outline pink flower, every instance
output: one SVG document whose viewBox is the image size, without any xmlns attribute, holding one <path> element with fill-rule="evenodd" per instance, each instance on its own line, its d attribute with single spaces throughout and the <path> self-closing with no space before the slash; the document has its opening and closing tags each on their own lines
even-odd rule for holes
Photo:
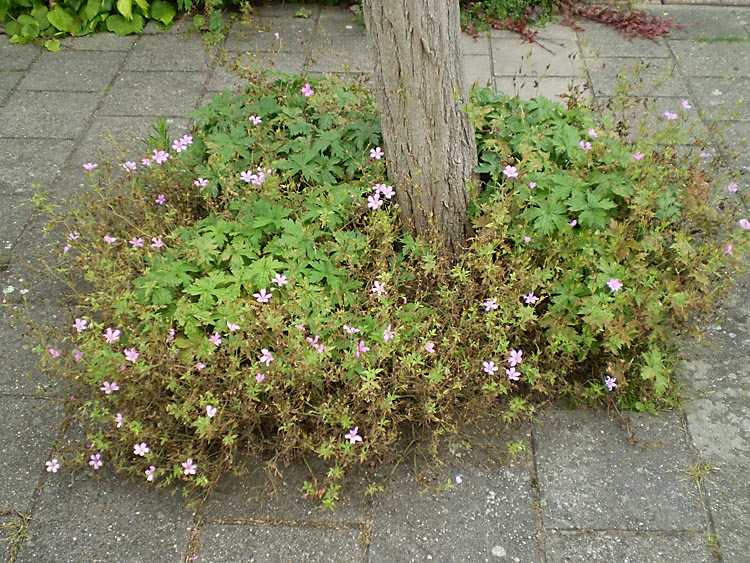
<svg viewBox="0 0 750 563">
<path fill-rule="evenodd" d="M 118 329 L 113 330 L 111 327 L 108 327 L 103 335 L 109 345 L 119 340 L 121 333 L 122 332 Z"/>
<path fill-rule="evenodd" d="M 143 248 L 144 244 L 144 242 L 143 238 L 139 237 L 133 237 L 129 242 L 130 245 L 134 248 Z"/>
<path fill-rule="evenodd" d="M 359 341 L 356 348 L 354 356 L 358 359 L 362 356 L 361 355 L 371 350 L 370 349 L 370 348 L 366 345 L 364 341 Z"/>
<path fill-rule="evenodd" d="M 232 332 L 236 331 L 240 329 L 240 325 L 232 323 L 231 324 L 228 320 L 226 323 L 226 324 L 229 331 Z"/>
<path fill-rule="evenodd" d="M 156 468 L 155 466 L 151 465 L 145 472 L 146 478 L 149 482 L 153 481 Z"/>
<path fill-rule="evenodd" d="M 83 319 L 77 318 L 76 318 L 73 326 L 79 334 L 87 330 L 88 326 L 88 321 Z"/>
<path fill-rule="evenodd" d="M 741 228 L 746 230 L 750 230 L 750 222 L 748 219 L 744 218 L 739 220 L 739 224 Z"/>
<path fill-rule="evenodd" d="M 376 295 L 381 296 L 387 294 L 384 283 L 381 282 L 377 280 L 373 282 L 373 286 L 371 289 L 371 293 L 378 294 Z"/>
<path fill-rule="evenodd" d="M 132 348 L 130 349 L 126 349 L 125 348 L 124 353 L 126 360 L 131 362 L 132 363 L 136 363 L 140 355 L 136 348 Z"/>
<path fill-rule="evenodd" d="M 268 367 L 270 364 L 273 360 L 274 359 L 272 353 L 267 349 L 262 347 L 261 351 L 261 355 L 259 358 L 259 362 L 261 363 L 265 363 Z"/>
<path fill-rule="evenodd" d="M 729 182 L 726 187 L 726 190 L 731 193 L 736 193 L 738 190 L 739 185 L 735 182 Z"/>
<path fill-rule="evenodd" d="M 295 324 L 294 327 L 296 329 L 303 333 L 307 331 L 306 330 L 305 327 L 301 324 Z"/>
<path fill-rule="evenodd" d="M 494 363 L 494 361 L 484 361 L 483 364 L 483 371 L 491 375 L 495 375 L 493 374 L 499 369 Z"/>
<path fill-rule="evenodd" d="M 605 383 L 609 391 L 611 391 L 616 387 L 617 387 L 616 383 L 616 379 L 610 376 L 606 376 L 605 381 Z"/>
<path fill-rule="evenodd" d="M 381 147 L 377 146 L 376 148 L 372 149 L 370 149 L 370 158 L 373 159 L 379 160 L 384 156 L 384 152 L 382 151 Z"/>
<path fill-rule="evenodd" d="M 361 329 L 353 327 L 352 327 L 345 324 L 343 326 L 344 331 L 348 334 L 352 334 L 359 333 Z"/>
<path fill-rule="evenodd" d="M 568 226 L 575 227 L 577 225 L 577 221 L 578 220 L 574 219 L 568 223 L 570 225 Z"/>
<path fill-rule="evenodd" d="M 435 353 L 435 347 L 434 342 L 430 341 L 424 345 L 424 350 L 428 353 L 433 354 L 431 353 Z"/>
<path fill-rule="evenodd" d="M 712 156 L 711 153 L 704 151 L 703 151 L 699 153 L 699 157 L 703 159 L 709 158 Z"/>
<path fill-rule="evenodd" d="M 82 360 L 83 356 L 83 352 L 82 352 L 79 350 L 75 350 L 74 355 L 74 359 L 76 362 L 80 362 Z"/>
<path fill-rule="evenodd" d="M 504 175 L 509 178 L 517 178 L 518 176 L 518 172 L 515 166 L 508 165 L 504 168 L 503 173 Z"/>
<path fill-rule="evenodd" d="M 531 242 L 531 237 L 527 236 L 524 236 L 524 242 L 528 244 L 529 243 Z"/>
<path fill-rule="evenodd" d="M 384 342 L 388 342 L 389 340 L 393 340 L 395 336 L 395 332 L 392 329 L 392 325 L 389 324 L 385 330 L 383 332 L 383 340 Z"/>
<path fill-rule="evenodd" d="M 78 232 L 74 231 L 69 233 L 67 238 L 68 238 L 69 241 L 74 241 L 79 240 L 80 236 Z"/>
<path fill-rule="evenodd" d="M 272 283 L 273 283 L 279 287 L 281 287 L 288 284 L 288 281 L 286 276 L 284 275 L 276 274 L 274 278 L 272 279 Z"/>
<path fill-rule="evenodd" d="M 380 199 L 380 195 L 381 194 L 378 193 L 368 196 L 367 200 L 368 202 L 367 207 L 374 211 L 380 208 L 384 202 L 384 201 Z"/>
<path fill-rule="evenodd" d="M 254 293 L 253 295 L 258 303 L 268 303 L 273 296 L 272 292 L 266 292 L 265 287 L 258 292 Z"/>
<path fill-rule="evenodd" d="M 733 253 L 733 247 L 731 244 L 727 244 L 723 251 L 725 255 L 732 255 Z"/>
<path fill-rule="evenodd" d="M 458 484 L 462 484 L 462 475 L 456 475 L 455 478 L 455 482 Z"/>
<path fill-rule="evenodd" d="M 189 146 L 193 143 L 193 138 L 190 134 L 186 134 L 173 142 L 172 149 L 179 153 L 183 152 Z"/>
<path fill-rule="evenodd" d="M 521 373 L 517 371 L 515 367 L 511 365 L 511 367 L 506 369 L 505 371 L 508 378 L 513 381 L 517 381 L 520 379 Z"/>
<path fill-rule="evenodd" d="M 498 306 L 496 298 L 492 298 L 484 301 L 483 304 L 485 311 L 497 310 Z"/>
<path fill-rule="evenodd" d="M 164 243 L 160 237 L 152 237 L 152 244 L 149 246 L 152 248 L 159 249 L 164 247 Z"/>
<path fill-rule="evenodd" d="M 529 188 L 532 189 L 536 188 L 537 184 L 536 182 L 532 181 L 530 182 L 529 183 Z"/>
<path fill-rule="evenodd" d="M 523 353 L 520 349 L 518 350 L 511 350 L 509 354 L 509 358 L 507 360 L 508 364 L 512 367 L 516 366 L 522 362 L 522 357 Z"/>
<path fill-rule="evenodd" d="M 141 162 L 144 167 L 150 167 L 152 163 L 151 159 L 147 158 L 143 158 Z"/>
<path fill-rule="evenodd" d="M 220 334 L 215 332 L 209 337 L 209 341 L 217 347 L 218 347 L 222 344 L 222 340 Z"/>
<path fill-rule="evenodd" d="M 167 338 L 165 340 L 165 344 L 169 344 L 173 342 L 175 337 L 175 329 L 170 327 Z"/>
<path fill-rule="evenodd" d="M 624 286 L 618 278 L 611 278 L 607 283 L 607 285 L 612 292 L 614 292 L 619 291 Z"/>
<path fill-rule="evenodd" d="M 90 458 L 89 465 L 93 467 L 94 470 L 98 470 L 99 468 L 103 466 L 103 462 L 101 460 L 101 455 L 98 453 L 95 454 L 90 456 Z"/>
<path fill-rule="evenodd" d="M 259 117 L 255 115 L 251 115 L 248 119 L 253 125 L 259 125 L 262 123 L 262 119 Z"/>
<path fill-rule="evenodd" d="M 344 435 L 344 438 L 348 440 L 350 444 L 354 444 L 364 441 L 362 437 L 358 435 L 358 427 L 354 427 L 354 428 Z"/>
<path fill-rule="evenodd" d="M 692 109 L 692 107 L 688 100 L 684 99 L 681 102 L 683 109 L 687 110 Z"/>
<path fill-rule="evenodd" d="M 301 93 L 306 97 L 308 98 L 314 95 L 314 91 L 309 83 L 305 83 L 304 87 L 301 89 Z"/>
<path fill-rule="evenodd" d="M 100 389 L 106 394 L 108 395 L 120 389 L 118 384 L 115 382 L 104 381 L 103 385 Z"/>
<path fill-rule="evenodd" d="M 123 417 L 122 413 L 117 413 L 115 419 L 116 424 L 116 428 L 121 428 L 123 424 Z"/>
<path fill-rule="evenodd" d="M 88 171 L 90 171 L 94 170 L 98 168 L 98 164 L 90 162 L 88 162 L 83 164 L 83 168 Z"/>
<path fill-rule="evenodd" d="M 193 462 L 192 458 L 188 458 L 186 461 L 181 464 L 184 470 L 184 475 L 188 476 L 189 475 L 196 475 L 197 465 Z"/>
<path fill-rule="evenodd" d="M 136 163 L 131 161 L 127 161 L 123 163 L 122 162 L 121 166 L 125 171 L 131 172 L 136 171 L 137 167 Z"/>
<path fill-rule="evenodd" d="M 632 155 L 632 158 L 637 161 L 639 161 L 645 157 L 645 154 L 641 153 L 643 152 L 638 151 Z"/>
<path fill-rule="evenodd" d="M 61 352 L 58 350 L 52 347 L 51 347 L 48 349 L 48 353 L 54 358 L 58 358 L 61 356 Z"/>
<path fill-rule="evenodd" d="M 240 173 L 240 178 L 247 183 L 250 183 L 256 175 L 251 172 L 253 171 L 248 170 Z"/>
<path fill-rule="evenodd" d="M 193 185 L 196 187 L 207 187 L 208 183 L 208 180 L 204 178 L 200 177 L 195 180 L 194 179 Z"/>
<path fill-rule="evenodd" d="M 666 119 L 669 120 L 673 120 L 677 119 L 678 115 L 676 113 L 668 112 L 670 111 L 665 111 L 663 114 Z"/>
<path fill-rule="evenodd" d="M 392 186 L 384 185 L 383 184 L 380 190 L 380 194 L 388 200 L 392 199 L 395 194 L 395 191 Z"/>
<path fill-rule="evenodd" d="M 198 362 L 195 364 L 195 368 L 197 371 L 201 371 L 205 369 L 206 367 L 206 365 L 202 362 Z"/>
<path fill-rule="evenodd" d="M 57 458 L 53 458 L 52 460 L 46 461 L 45 466 L 46 464 L 46 471 L 49 472 L 53 473 L 57 473 L 61 466 Z"/>
<path fill-rule="evenodd" d="M 207 405 L 206 408 L 208 418 L 213 418 L 217 413 L 217 408 L 211 405 Z"/>
<path fill-rule="evenodd" d="M 537 297 L 532 291 L 528 294 L 523 296 L 524 302 L 527 304 L 534 305 L 535 303 L 539 301 L 539 297 Z"/>
<path fill-rule="evenodd" d="M 595 129 L 591 128 L 588 131 L 588 136 L 592 138 L 598 138 L 598 135 Z"/>
<path fill-rule="evenodd" d="M 159 205 L 164 205 L 166 202 L 166 196 L 163 194 L 159 194 L 156 199 L 155 202 Z"/>
<path fill-rule="evenodd" d="M 116 239 L 118 238 L 107 235 L 106 234 L 103 238 L 104 241 L 109 244 L 113 244 L 118 240 Z"/>
<path fill-rule="evenodd" d="M 592 149 L 592 143 L 588 141 L 580 140 L 579 143 L 580 148 L 587 151 Z"/>
<path fill-rule="evenodd" d="M 134 455 L 140 456 L 141 457 L 145 457 L 151 451 L 150 449 L 145 442 L 142 442 L 142 443 L 134 445 Z"/>
<path fill-rule="evenodd" d="M 263 382 L 265 380 L 266 376 L 264 373 L 260 373 L 256 374 L 256 382 L 259 383 Z"/>
<path fill-rule="evenodd" d="M 170 156 L 169 153 L 162 150 L 153 150 L 152 160 L 158 164 L 162 164 L 168 160 Z"/>
</svg>

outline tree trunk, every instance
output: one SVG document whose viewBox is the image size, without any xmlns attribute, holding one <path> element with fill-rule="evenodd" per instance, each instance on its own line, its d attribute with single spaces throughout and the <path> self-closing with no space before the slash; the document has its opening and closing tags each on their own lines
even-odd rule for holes
<svg viewBox="0 0 750 563">
<path fill-rule="evenodd" d="M 461 109 L 464 96 L 458 0 L 364 0 L 363 8 L 375 69 L 373 75 L 376 99 L 379 104 L 389 177 L 396 189 L 400 218 L 408 231 L 423 235 L 436 235 L 444 241 L 448 252 L 459 254 L 472 230 L 467 217 L 468 197 L 466 182 L 471 179 L 477 160 L 474 132 Z"/>
</svg>

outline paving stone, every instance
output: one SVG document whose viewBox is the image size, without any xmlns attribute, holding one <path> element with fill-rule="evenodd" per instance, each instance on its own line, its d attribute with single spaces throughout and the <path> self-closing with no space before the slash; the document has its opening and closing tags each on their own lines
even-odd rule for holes
<svg viewBox="0 0 750 563">
<path fill-rule="evenodd" d="M 206 88 L 208 92 L 220 92 L 225 90 L 229 90 L 233 92 L 238 92 L 248 85 L 249 81 L 245 78 L 241 77 L 235 72 L 223 65 L 217 65 L 212 71 L 211 77 Z"/>
<path fill-rule="evenodd" d="M 36 488 L 40 479 L 45 472 L 45 461 L 49 459 L 51 443 L 59 436 L 58 427 L 62 418 L 62 411 L 56 403 L 45 399 L 27 398 L 20 398 L 16 396 L 0 396 L 0 407 L 3 413 L 3 424 L 0 424 L 0 506 L 10 506 L 19 511 L 26 513 L 30 512 Z"/>
<path fill-rule="evenodd" d="M 592 85 L 593 92 L 597 96 L 613 96 L 617 93 L 621 86 L 625 86 L 628 96 L 655 97 L 685 97 L 689 91 L 685 80 L 680 76 L 676 67 L 671 59 L 636 59 L 586 59 L 586 65 Z"/>
<path fill-rule="evenodd" d="M 464 86 L 467 92 L 472 85 L 476 83 L 479 87 L 491 87 L 493 82 L 491 72 L 489 54 L 483 55 L 464 55 L 463 60 L 464 65 L 463 69 L 464 73 Z"/>
<path fill-rule="evenodd" d="M 692 78 L 688 80 L 690 88 L 705 118 L 712 121 L 745 121 L 750 120 L 750 108 L 746 99 L 746 94 L 750 89 L 750 77 L 740 77 L 731 79 L 711 78 Z"/>
<path fill-rule="evenodd" d="M 435 476 L 428 483 L 415 477 L 401 466 L 388 476 L 385 491 L 375 497 L 373 508 L 373 524 L 369 555 L 369 562 L 401 563 L 430 560 L 446 562 L 490 561 L 497 557 L 507 557 L 508 561 L 518 560 L 529 563 L 541 563 L 536 537 L 536 516 L 532 508 L 529 471 L 523 468 L 510 468 L 482 461 L 470 456 L 446 461 L 445 465 L 434 470 Z M 443 492 L 431 492 L 426 488 L 429 484 Z M 461 476 L 461 483 L 456 483 L 456 475 Z"/>
<path fill-rule="evenodd" d="M 199 35 L 180 35 L 159 34 L 155 35 L 143 35 L 138 38 L 134 46 L 128 55 L 123 68 L 129 71 L 207 71 L 212 64 L 211 59 Z"/>
<path fill-rule="evenodd" d="M 748 380 L 750 369 L 747 365 L 746 357 L 731 359 L 693 360 L 684 363 L 680 369 L 680 380 L 683 381 L 691 398 L 685 405 L 685 410 L 689 433 L 702 458 L 709 463 L 719 465 L 742 465 L 750 467 L 750 414 L 745 407 L 750 399 L 750 384 Z"/>
<path fill-rule="evenodd" d="M 125 57 L 125 53 L 117 52 L 99 52 L 62 50 L 58 52 L 45 52 L 41 54 L 27 72 L 25 77 L 19 86 L 19 90 L 30 90 L 54 92 L 62 91 L 79 92 L 103 92 L 110 83 Z"/>
<path fill-rule="evenodd" d="M 0 136 L 22 138 L 73 139 L 82 133 L 99 102 L 99 95 L 91 93 L 65 92 L 36 92 L 16 91 L 0 110 Z"/>
<path fill-rule="evenodd" d="M 533 77 L 517 76 L 519 77 L 495 77 L 494 82 L 496 92 L 503 92 L 513 96 L 517 96 L 521 99 L 526 100 L 542 97 L 566 105 L 566 96 L 578 85 L 578 91 L 583 93 L 583 83 L 573 78 L 559 77 L 546 77 L 537 79 Z M 585 94 L 585 98 L 590 97 Z"/>
<path fill-rule="evenodd" d="M 11 194 L 31 196 L 35 190 L 32 184 L 36 183 L 47 189 L 59 173 L 60 168 L 74 149 L 75 143 L 71 140 L 43 139 L 0 139 L 0 154 L 4 155 L 2 162 L 3 173 L 0 177 L 0 194 L 7 195 Z"/>
<path fill-rule="evenodd" d="M 546 563 L 639 563 L 643 562 L 654 563 L 714 563 L 715 559 L 707 546 L 705 536 L 694 534 L 662 535 L 658 534 L 619 535 L 615 534 L 565 534 L 549 534 L 545 540 L 546 554 Z"/>
<path fill-rule="evenodd" d="M 739 563 L 745 563 L 750 560 L 750 510 L 750 497 L 748 493 L 748 483 L 750 483 L 750 465 L 746 457 L 744 468 L 725 468 L 710 474 L 706 479 L 706 489 L 709 505 L 719 541 L 719 546 L 724 562 Z"/>
<path fill-rule="evenodd" d="M 670 57 L 671 53 L 665 40 L 661 39 L 654 40 L 639 38 L 631 38 L 620 33 L 610 26 L 586 21 L 582 23 L 585 31 L 578 31 L 578 37 L 584 58 L 629 58 L 634 57 L 663 58 Z"/>
<path fill-rule="evenodd" d="M 289 18 L 261 18 L 254 23 L 234 22 L 225 42 L 225 48 L 229 51 L 264 52 L 307 52 L 312 42 L 315 28 L 315 23 L 313 19 Z M 275 33 L 279 33 L 279 39 L 275 38 Z"/>
<path fill-rule="evenodd" d="M 0 70 L 0 108 L 5 97 L 8 96 L 15 86 L 20 82 L 24 75 L 22 71 L 14 70 Z"/>
<path fill-rule="evenodd" d="M 681 25 L 683 29 L 671 29 L 668 40 L 693 40 L 697 39 L 704 41 L 724 37 L 738 37 L 747 36 L 747 31 L 741 15 L 735 10 L 714 6 L 683 6 L 670 5 L 666 6 L 652 6 L 646 9 L 655 15 L 672 20 Z M 670 0 L 670 4 L 677 3 Z"/>
<path fill-rule="evenodd" d="M 154 119 L 159 116 L 182 117 L 195 109 L 202 96 L 203 87 L 208 75 L 208 70 L 204 72 L 173 72 L 169 71 L 147 72 L 122 72 L 118 74 L 109 93 L 102 104 L 101 115 L 112 116 L 146 116 Z"/>
<path fill-rule="evenodd" d="M 178 35 L 191 34 L 195 36 L 202 42 L 202 35 L 195 28 L 193 18 L 193 14 L 181 12 L 175 17 L 170 26 L 166 28 L 161 24 L 153 20 L 148 21 L 143 31 L 142 35 L 152 34 L 163 35 Z"/>
<path fill-rule="evenodd" d="M 701 43 L 676 41 L 669 44 L 683 73 L 690 77 L 710 77 L 727 78 L 750 75 L 750 57 L 747 56 L 748 42 L 731 43 L 727 45 L 718 43 Z"/>
<path fill-rule="evenodd" d="M 695 489 L 680 471 L 690 467 L 693 461 L 678 415 L 664 412 L 658 417 L 628 412 L 629 426 L 637 442 L 630 442 L 619 421 L 608 419 L 605 413 L 593 411 L 550 411 L 536 420 L 535 448 L 544 526 L 549 529 L 601 530 L 702 531 L 705 525 L 703 510 Z"/>
<path fill-rule="evenodd" d="M 356 17 L 353 11 L 342 6 L 321 6 L 318 20 L 317 33 L 324 35 L 330 35 L 334 36 L 345 35 L 362 35 L 366 33 L 365 28 L 356 21 Z"/>
<path fill-rule="evenodd" d="M 10 516 L 0 516 L 0 560 L 5 561 L 10 561 L 10 556 L 11 540 L 15 531 L 18 529 L 16 520 Z"/>
<path fill-rule="evenodd" d="M 19 196 L 6 196 L 0 198 L 0 215 L 3 219 L 0 223 L 0 265 L 9 256 L 10 251 L 21 234 L 33 211 L 33 207 L 27 197 Z"/>
<path fill-rule="evenodd" d="M 572 27 L 555 23 L 548 23 L 543 26 L 545 27 L 535 28 L 537 32 L 536 40 L 541 42 L 544 46 L 548 41 L 557 42 L 572 43 L 578 41 L 577 33 Z"/>
<path fill-rule="evenodd" d="M 31 65 L 35 58 L 43 49 L 39 46 L 33 43 L 22 45 L 9 44 L 9 39 L 7 35 L 2 34 L 0 37 L 0 70 L 25 70 Z"/>
<path fill-rule="evenodd" d="M 58 474 L 49 474 L 37 500 L 28 535 L 16 563 L 37 563 L 43 561 L 62 563 L 76 563 L 99 560 L 126 563 L 179 563 L 186 549 L 193 523 L 193 514 L 184 507 L 178 496 L 172 496 L 169 492 L 126 481 L 121 477 L 112 476 L 103 469 L 92 479 L 83 474 L 73 476 L 66 474 L 64 466 Z"/>
<path fill-rule="evenodd" d="M 461 33 L 460 40 L 462 48 L 462 53 L 464 56 L 469 55 L 483 55 L 487 56 L 489 53 L 489 33 L 481 33 L 477 38 L 465 33 Z"/>
<path fill-rule="evenodd" d="M 280 467 L 281 476 L 269 476 L 260 461 L 250 460 L 247 474 L 240 476 L 225 475 L 219 482 L 216 488 L 203 507 L 202 516 L 212 521 L 252 520 L 269 521 L 281 521 L 302 523 L 317 522 L 351 524 L 363 523 L 365 519 L 365 509 L 364 493 L 367 483 L 363 477 L 355 474 L 346 477 L 342 488 L 344 492 L 334 511 L 321 510 L 319 501 L 303 499 L 302 492 L 305 481 L 312 479 L 306 464 L 301 463 L 291 464 Z M 317 474 L 324 474 L 325 470 L 317 459 L 308 460 L 309 465 L 318 469 Z"/>
<path fill-rule="evenodd" d="M 325 37 L 317 36 L 314 41 L 310 56 L 309 71 L 318 73 L 337 72 L 370 73 L 373 69 L 372 56 L 366 35 L 340 35 L 342 36 Z"/>
<path fill-rule="evenodd" d="M 286 73 L 301 74 L 304 70 L 308 57 L 308 53 L 280 52 L 248 52 L 239 54 L 237 58 L 237 64 L 240 69 L 239 73 L 242 77 L 242 69 L 246 69 L 252 71 L 267 70 L 278 73 Z"/>
<path fill-rule="evenodd" d="M 269 18 L 284 18 L 304 21 L 315 20 L 318 16 L 320 12 L 320 6 L 317 4 L 305 4 L 303 7 L 296 3 L 275 2 L 258 2 L 258 4 L 253 6 L 254 12 L 260 17 L 264 19 Z M 308 18 L 295 17 L 301 6 L 310 12 Z"/>
<path fill-rule="evenodd" d="M 62 48 L 66 50 L 85 51 L 129 51 L 135 43 L 137 35 L 119 36 L 113 33 L 102 32 L 80 37 L 65 37 L 60 40 Z"/>
<path fill-rule="evenodd" d="M 491 41 L 493 64 L 493 71 L 496 76 L 512 76 L 517 75 L 545 77 L 550 76 L 577 76 L 581 74 L 582 67 L 577 47 L 574 43 L 561 43 L 557 45 L 549 44 L 544 47 L 534 43 L 530 44 L 519 39 L 502 39 L 492 36 Z"/>
</svg>

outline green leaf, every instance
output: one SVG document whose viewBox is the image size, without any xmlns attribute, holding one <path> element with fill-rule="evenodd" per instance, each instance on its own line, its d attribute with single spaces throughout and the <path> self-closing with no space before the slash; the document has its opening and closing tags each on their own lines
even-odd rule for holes
<svg viewBox="0 0 750 563">
<path fill-rule="evenodd" d="M 176 15 L 176 8 L 170 3 L 159 0 L 155 0 L 151 5 L 151 18 L 160 22 L 168 26 L 173 20 Z"/>
<path fill-rule="evenodd" d="M 79 30 L 80 26 L 76 22 L 76 16 L 70 13 L 69 11 L 62 8 L 58 5 L 47 14 L 48 21 L 57 29 L 64 32 L 73 33 Z"/>
<path fill-rule="evenodd" d="M 566 209 L 562 202 L 548 200 L 539 203 L 537 207 L 528 207 L 522 214 L 522 216 L 534 222 L 534 226 L 537 231 L 544 235 L 549 235 L 562 228 L 567 222 L 567 218 L 565 215 Z"/>
<path fill-rule="evenodd" d="M 141 8 L 141 9 L 143 13 L 144 14 L 148 16 L 149 12 L 149 4 L 148 0 L 135 0 L 136 5 Z"/>
<path fill-rule="evenodd" d="M 117 0 L 116 6 L 118 11 L 125 19 L 129 21 L 133 19 L 132 6 L 132 0 Z"/>
<path fill-rule="evenodd" d="M 59 40 L 57 39 L 50 39 L 46 41 L 45 41 L 44 45 L 47 50 L 53 52 L 61 51 L 60 50 L 61 44 Z"/>
<path fill-rule="evenodd" d="M 122 36 L 135 33 L 139 33 L 143 30 L 144 22 L 143 17 L 136 13 L 130 21 L 118 14 L 107 17 L 106 26 L 108 30 Z"/>
<path fill-rule="evenodd" d="M 102 11 L 102 4 L 100 0 L 88 0 L 83 10 L 83 14 L 89 22 L 90 21 L 94 20 L 98 14 Z"/>
</svg>

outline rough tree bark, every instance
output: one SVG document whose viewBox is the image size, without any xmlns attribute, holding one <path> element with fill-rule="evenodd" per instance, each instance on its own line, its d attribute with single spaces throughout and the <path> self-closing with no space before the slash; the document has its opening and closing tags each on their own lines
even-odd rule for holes
<svg viewBox="0 0 750 563">
<path fill-rule="evenodd" d="M 473 130 L 461 109 L 464 95 L 458 0 L 364 0 L 363 8 L 375 69 L 373 75 L 376 99 L 379 104 L 389 177 L 396 187 L 401 219 L 406 229 L 418 234 L 437 235 L 445 242 L 447 252 L 458 253 L 463 248 L 470 233 L 467 210 L 469 200 L 466 183 L 471 179 L 477 156 Z"/>
</svg>

